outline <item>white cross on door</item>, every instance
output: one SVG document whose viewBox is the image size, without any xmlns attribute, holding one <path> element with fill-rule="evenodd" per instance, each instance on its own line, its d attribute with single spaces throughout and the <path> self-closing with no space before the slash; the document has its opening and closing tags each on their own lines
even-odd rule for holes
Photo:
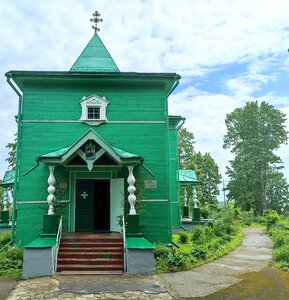
<svg viewBox="0 0 289 300">
<path fill-rule="evenodd" d="M 81 195 L 82 198 L 85 199 L 87 199 L 85 198 L 89 195 L 85 192 L 87 191 L 83 191 L 83 193 Z"/>
</svg>

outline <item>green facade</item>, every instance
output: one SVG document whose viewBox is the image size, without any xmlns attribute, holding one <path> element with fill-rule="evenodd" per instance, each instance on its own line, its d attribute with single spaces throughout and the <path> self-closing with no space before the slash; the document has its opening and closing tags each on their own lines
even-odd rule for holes
<svg viewBox="0 0 289 300">
<path fill-rule="evenodd" d="M 141 233 L 151 242 L 169 242 L 171 238 L 172 228 L 177 226 L 174 216 L 179 215 L 178 198 L 178 165 L 176 131 L 169 122 L 167 98 L 176 86 L 180 77 L 174 73 L 121 73 L 107 55 L 106 50 L 99 37 L 94 37 L 89 44 L 93 44 L 92 48 L 84 50 L 85 57 L 80 57 L 69 72 L 9 71 L 6 76 L 13 80 L 23 94 L 21 98 L 18 129 L 18 148 L 17 152 L 18 164 L 16 171 L 15 198 L 17 210 L 17 222 L 16 240 L 24 245 L 39 237 L 43 229 L 43 215 L 47 213 L 47 181 L 49 174 L 48 163 L 43 162 L 43 157 L 47 154 L 68 149 L 90 130 L 94 132 L 117 152 L 117 150 L 137 155 L 143 159 L 144 167 L 141 160 L 134 168 L 137 189 L 136 196 L 142 201 L 139 208 Z M 64 230 L 75 231 L 76 197 L 76 182 L 80 179 L 101 179 L 106 180 L 123 179 L 122 196 L 127 201 L 127 184 L 128 170 L 125 164 L 115 162 L 106 152 L 103 159 L 96 163 L 90 172 L 75 152 L 73 159 L 65 164 L 56 164 L 55 175 L 57 182 L 63 186 L 64 192 L 61 200 L 66 204 L 64 218 Z M 109 102 L 106 112 L 108 120 L 96 126 L 92 126 L 80 120 L 81 112 L 80 100 L 91 95 L 104 96 Z M 91 51 L 97 49 L 96 58 L 91 67 L 88 63 L 91 58 Z M 155 181 L 155 187 L 147 186 L 146 181 Z M 99 60 L 98 52 L 106 58 Z M 102 61 L 100 69 L 94 64 Z M 40 159 L 39 167 L 35 162 Z"/>
</svg>

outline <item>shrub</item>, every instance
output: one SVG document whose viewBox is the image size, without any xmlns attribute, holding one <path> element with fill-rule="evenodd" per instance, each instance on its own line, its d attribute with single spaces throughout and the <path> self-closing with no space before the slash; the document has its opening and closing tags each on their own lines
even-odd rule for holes
<svg viewBox="0 0 289 300">
<path fill-rule="evenodd" d="M 177 253 L 170 253 L 167 260 L 168 267 L 169 271 L 173 272 L 178 271 L 180 271 L 186 269 L 186 260 L 183 254 L 179 253 L 175 252 Z"/>
<path fill-rule="evenodd" d="M 165 259 L 169 256 L 170 252 L 170 250 L 167 246 L 163 245 L 157 245 L 154 250 L 154 255 L 155 259 Z"/>
<path fill-rule="evenodd" d="M 200 243 L 204 241 L 206 237 L 206 231 L 204 227 L 199 225 L 196 225 L 192 233 L 191 240 L 196 243 Z"/>
<path fill-rule="evenodd" d="M 289 245 L 287 244 L 285 244 L 280 247 L 276 249 L 275 250 L 273 253 L 273 257 L 276 262 L 282 262 L 288 264 L 289 267 Z"/>
<path fill-rule="evenodd" d="M 269 228 L 273 225 L 279 222 L 280 221 L 280 217 L 278 213 L 274 210 L 268 209 L 270 210 L 265 210 L 263 216 L 264 217 L 266 222 L 267 228 Z"/>
<path fill-rule="evenodd" d="M 223 237 L 224 235 L 228 235 L 235 234 L 238 232 L 238 228 L 237 226 L 232 224 L 226 223 L 223 221 L 219 221 L 218 223 L 217 221 L 215 228 L 214 227 L 215 234 L 216 236 Z"/>
<path fill-rule="evenodd" d="M 178 241 L 182 244 L 188 244 L 190 240 L 190 234 L 188 232 L 184 231 L 180 231 L 178 234 Z"/>
<path fill-rule="evenodd" d="M 206 259 L 208 254 L 208 250 L 206 246 L 205 246 L 199 245 L 201 246 L 195 247 L 196 248 L 192 249 L 191 254 L 196 260 L 204 260 Z"/>
<path fill-rule="evenodd" d="M 7 244 L 8 244 L 11 238 L 11 233 L 9 232 L 5 232 L 1 234 L 0 237 L 0 249 L 6 245 Z"/>
<path fill-rule="evenodd" d="M 8 277 L 13 278 L 21 278 L 23 259 L 23 251 L 20 247 L 12 246 L 14 247 L 9 247 L 0 253 L 0 276 Z"/>
</svg>

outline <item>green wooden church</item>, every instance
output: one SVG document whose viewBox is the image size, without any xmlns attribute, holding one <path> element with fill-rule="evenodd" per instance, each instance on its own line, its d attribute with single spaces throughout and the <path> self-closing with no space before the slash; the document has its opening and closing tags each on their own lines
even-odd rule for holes
<svg viewBox="0 0 289 300">
<path fill-rule="evenodd" d="M 51 274 L 55 271 L 81 273 L 115 273 L 127 271 L 134 274 L 153 272 L 153 243 L 172 243 L 172 229 L 180 227 L 178 155 L 177 138 L 179 128 L 185 120 L 179 116 L 168 116 L 168 98 L 178 84 L 180 77 L 177 73 L 149 73 L 121 72 L 96 32 L 69 71 L 10 71 L 5 74 L 9 84 L 19 97 L 17 158 L 14 187 L 14 206 L 12 224 L 12 230 L 16 229 L 15 240 L 25 247 L 24 262 L 24 278 Z"/>
</svg>

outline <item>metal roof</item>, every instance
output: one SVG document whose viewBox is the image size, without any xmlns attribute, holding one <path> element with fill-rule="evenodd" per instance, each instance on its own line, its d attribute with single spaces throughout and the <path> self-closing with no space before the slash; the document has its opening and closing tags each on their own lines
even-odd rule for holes
<svg viewBox="0 0 289 300">
<path fill-rule="evenodd" d="M 179 178 L 180 184 L 185 185 L 199 185 L 203 184 L 202 182 L 197 179 L 197 176 L 195 171 L 193 170 L 179 170 Z"/>
<path fill-rule="evenodd" d="M 100 38 L 96 33 L 89 42 L 71 68 L 69 72 L 120 72 L 118 68 L 113 59 Z"/>
<path fill-rule="evenodd" d="M 0 183 L 0 186 L 3 187 L 9 187 L 13 186 L 15 177 L 15 171 L 13 170 L 9 171 L 6 171 L 3 179 L 2 183 Z"/>
</svg>

